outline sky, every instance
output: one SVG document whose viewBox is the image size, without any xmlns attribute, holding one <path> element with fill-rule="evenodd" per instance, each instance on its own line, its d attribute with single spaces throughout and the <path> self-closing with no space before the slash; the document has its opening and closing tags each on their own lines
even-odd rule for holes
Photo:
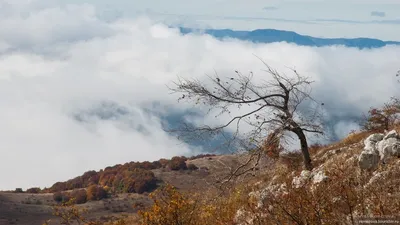
<svg viewBox="0 0 400 225">
<path fill-rule="evenodd" d="M 291 67 L 315 80 L 312 93 L 315 98 L 325 103 L 325 115 L 333 134 L 342 138 L 358 126 L 353 120 L 371 106 L 381 104 L 393 96 L 399 96 L 400 89 L 394 75 L 400 66 L 400 47 L 390 46 L 373 50 L 338 47 L 313 48 L 284 43 L 260 44 L 232 40 L 220 41 L 209 36 L 193 35 L 182 36 L 178 31 L 166 25 L 181 24 L 202 27 L 243 29 L 272 28 L 295 31 L 307 35 L 345 37 L 360 36 L 396 40 L 400 40 L 398 18 L 397 1 L 352 1 L 250 1 L 187 1 L 143 1 L 134 4 L 129 1 L 102 1 L 20 0 L 2 0 L 0 4 L 0 109 L 0 135 L 2 142 L 0 150 L 0 190 L 38 186 L 43 187 L 77 176 L 88 170 L 96 170 L 119 163 L 167 158 L 177 155 L 193 155 L 207 150 L 181 143 L 163 129 L 163 118 L 175 115 L 183 115 L 193 107 L 187 103 L 177 103 L 178 96 L 172 95 L 166 87 L 179 76 L 201 80 L 217 71 L 222 76 L 230 76 L 236 69 L 245 73 L 253 71 L 259 79 L 265 76 L 264 67 L 254 55 L 258 56 L 279 71 L 286 72 L 285 68 Z M 230 119 L 209 117 L 191 119 L 214 124 Z M 266 18 L 271 19 L 242 19 L 249 17 Z M 339 23 L 333 20 L 346 20 Z"/>
<path fill-rule="evenodd" d="M 400 22 L 400 1 L 394 0 L 210 0 L 196 1 L 174 0 L 167 1 L 157 0 L 138 1 L 118 0 L 114 1 L 94 0 L 85 0 L 91 4 L 96 4 L 105 18 L 130 17 L 140 14 L 151 14 L 154 18 L 171 23 L 184 24 L 191 26 L 215 28 L 226 28 L 246 30 L 250 29 L 271 28 L 294 31 L 304 34 L 320 37 L 370 37 L 388 40 L 399 40 L 398 33 Z M 79 0 L 64 0 L 63 2 L 83 2 Z"/>
</svg>

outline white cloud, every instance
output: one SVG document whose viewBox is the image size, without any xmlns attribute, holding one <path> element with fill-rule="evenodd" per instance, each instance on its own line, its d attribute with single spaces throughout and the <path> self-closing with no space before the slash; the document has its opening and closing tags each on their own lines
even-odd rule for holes
<svg viewBox="0 0 400 225">
<path fill-rule="evenodd" d="M 359 114 L 373 104 L 377 104 L 400 92 L 397 84 L 393 82 L 400 58 L 400 47 L 388 47 L 372 50 L 360 50 L 341 47 L 317 48 L 301 47 L 290 44 L 278 43 L 265 45 L 231 40 L 222 42 L 208 36 L 180 35 L 177 31 L 160 24 L 155 24 L 147 18 L 126 19 L 105 23 L 97 18 L 95 8 L 89 5 L 55 7 L 44 4 L 24 16 L 21 11 L 27 11 L 26 6 L 15 6 L 7 12 L 7 20 L 0 20 L 0 105 L 0 135 L 2 139 L 0 171 L 4 171 L 0 184 L 0 189 L 12 189 L 16 187 L 44 186 L 82 174 L 86 170 L 103 168 L 110 165 L 129 161 L 150 160 L 190 153 L 194 149 L 186 145 L 178 145 L 177 141 L 162 130 L 159 117 L 145 112 L 148 108 L 165 115 L 171 113 L 171 106 L 176 113 L 190 108 L 189 104 L 176 104 L 177 96 L 169 95 L 165 85 L 179 76 L 204 78 L 204 74 L 213 74 L 215 69 L 221 76 L 230 76 L 235 69 L 246 73 L 252 70 L 258 79 L 266 74 L 260 71 L 264 67 L 253 54 L 257 55 L 276 68 L 284 70 L 285 66 L 294 67 L 300 72 L 315 79 L 314 92 L 317 99 L 325 102 L 329 117 L 338 121 Z M 161 108 L 153 106 L 152 102 L 161 102 Z M 206 121 L 216 120 L 207 117 Z"/>
</svg>

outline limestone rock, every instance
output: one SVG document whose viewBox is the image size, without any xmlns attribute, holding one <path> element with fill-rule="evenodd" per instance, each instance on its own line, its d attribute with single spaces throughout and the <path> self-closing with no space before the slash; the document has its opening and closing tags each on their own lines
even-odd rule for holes
<svg viewBox="0 0 400 225">
<path fill-rule="evenodd" d="M 365 146 L 363 151 L 361 153 L 358 158 L 359 165 L 361 169 L 370 170 L 374 170 L 378 168 L 379 162 L 386 163 L 387 159 L 392 156 L 400 157 L 400 137 L 398 133 L 394 130 L 392 130 L 385 135 L 383 134 L 373 134 L 368 137 L 364 142 Z"/>
<path fill-rule="evenodd" d="M 400 156 L 400 141 L 399 139 L 390 137 L 390 138 L 382 140 L 383 141 L 378 142 L 377 147 L 378 150 L 380 155 L 380 158 L 384 164 L 386 161 L 389 157 L 394 156 Z"/>
<path fill-rule="evenodd" d="M 360 168 L 366 170 L 374 170 L 378 168 L 380 158 L 379 153 L 376 151 L 371 151 L 367 150 L 367 151 L 364 150 L 359 156 L 358 160 Z"/>
<path fill-rule="evenodd" d="M 323 171 L 318 171 L 313 177 L 313 184 L 317 184 L 322 182 L 328 179 L 328 175 L 327 177 Z"/>
<path fill-rule="evenodd" d="M 389 132 L 384 136 L 383 140 L 386 140 L 392 138 L 398 139 L 400 138 L 396 130 L 393 130 Z"/>
</svg>

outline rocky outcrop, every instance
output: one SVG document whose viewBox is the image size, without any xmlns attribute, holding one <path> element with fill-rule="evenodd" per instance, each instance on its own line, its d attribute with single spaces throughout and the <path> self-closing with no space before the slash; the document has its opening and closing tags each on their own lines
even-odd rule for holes
<svg viewBox="0 0 400 225">
<path fill-rule="evenodd" d="M 360 168 L 366 170 L 374 170 L 378 168 L 379 163 L 386 163 L 389 158 L 395 156 L 400 157 L 400 137 L 398 133 L 394 130 L 392 130 L 385 135 L 383 134 L 373 134 L 368 137 L 364 142 L 365 147 L 359 156 L 358 160 Z"/>
<path fill-rule="evenodd" d="M 328 176 L 325 175 L 324 171 L 320 170 L 319 171 L 317 170 L 313 171 L 303 170 L 299 176 L 293 178 L 292 184 L 294 188 L 299 188 L 306 184 L 309 180 L 310 181 L 315 185 L 328 179 Z"/>
<path fill-rule="evenodd" d="M 249 193 L 249 197 L 252 198 L 254 198 L 257 202 L 257 208 L 259 208 L 263 207 L 264 200 L 268 197 L 272 195 L 273 197 L 277 197 L 281 195 L 287 194 L 287 188 L 285 183 L 278 185 L 270 185 L 265 188 L 258 191 L 254 191 Z"/>
</svg>

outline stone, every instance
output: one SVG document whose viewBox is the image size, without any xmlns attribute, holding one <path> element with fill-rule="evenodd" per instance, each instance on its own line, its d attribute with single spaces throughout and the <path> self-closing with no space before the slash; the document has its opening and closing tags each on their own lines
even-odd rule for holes
<svg viewBox="0 0 400 225">
<path fill-rule="evenodd" d="M 379 141 L 383 140 L 384 136 L 384 134 L 378 133 L 374 134 L 373 134 L 368 137 L 367 138 L 364 142 L 365 145 L 367 145 L 367 143 L 373 142 L 375 143 Z"/>
<path fill-rule="evenodd" d="M 317 184 L 322 182 L 328 180 L 328 175 L 327 177 L 323 171 L 318 171 L 313 177 L 313 184 Z"/>
<path fill-rule="evenodd" d="M 386 161 L 389 157 L 394 156 L 400 156 L 400 140 L 396 138 L 390 137 L 392 138 L 385 139 L 377 143 L 377 149 L 380 155 L 380 158 L 384 164 Z"/>
<path fill-rule="evenodd" d="M 379 153 L 376 151 L 363 151 L 359 156 L 358 160 L 360 168 L 366 170 L 373 170 L 377 169 L 380 159 Z"/>
<path fill-rule="evenodd" d="M 383 140 L 386 140 L 392 138 L 398 139 L 400 138 L 396 130 L 393 130 L 389 132 L 384 136 Z"/>
</svg>

